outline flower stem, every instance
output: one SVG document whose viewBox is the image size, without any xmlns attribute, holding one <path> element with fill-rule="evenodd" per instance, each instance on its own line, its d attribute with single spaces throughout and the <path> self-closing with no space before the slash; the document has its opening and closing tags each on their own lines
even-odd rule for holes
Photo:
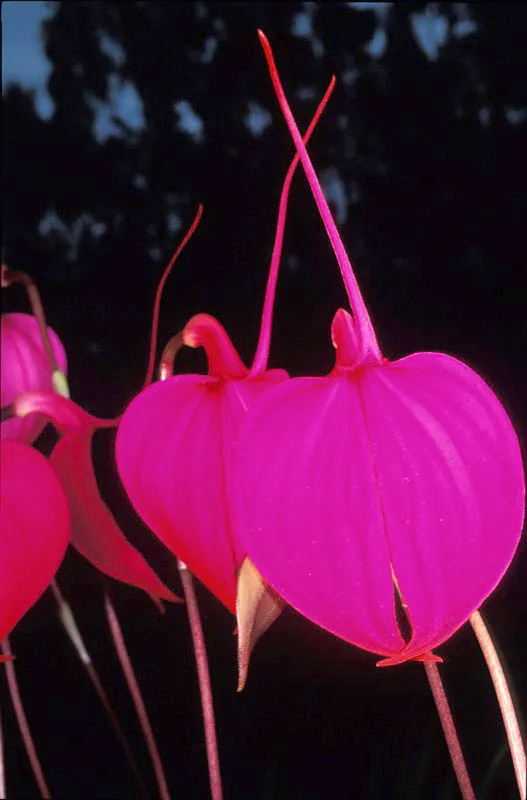
<svg viewBox="0 0 527 800">
<path fill-rule="evenodd" d="M 192 574 L 183 562 L 178 559 L 178 567 L 182 583 L 193 644 L 199 684 L 203 717 L 209 775 L 209 781 L 212 800 L 222 800 L 223 795 L 221 774 L 218 751 L 212 692 L 211 688 L 206 649 Z"/>
<path fill-rule="evenodd" d="M 51 795 L 45 779 L 40 761 L 38 757 L 21 698 L 18 686 L 15 669 L 13 661 L 9 660 L 5 662 L 6 675 L 10 694 L 13 706 L 22 738 L 35 779 L 39 789 L 40 795 L 45 800 L 50 800 Z M 3 642 L 1 646 L 4 656 L 11 657 L 12 653 L 8 637 Z"/>
<path fill-rule="evenodd" d="M 450 708 L 436 662 L 424 662 L 424 666 L 440 719 L 451 759 L 463 800 L 475 800 L 475 794 L 470 779 Z"/>
<path fill-rule="evenodd" d="M 1 710 L 0 708 L 0 800 L 5 800 L 6 796 L 6 783 L 5 772 L 4 749 L 4 744 L 2 723 Z"/>
<path fill-rule="evenodd" d="M 177 562 L 185 599 L 197 670 L 202 709 L 209 775 L 209 782 L 212 800 L 222 800 L 223 795 L 212 694 L 205 642 L 201 622 L 199 608 L 193 582 L 192 574 L 184 563 L 179 558 Z M 160 380 L 165 380 L 172 377 L 175 357 L 182 345 L 182 336 L 179 332 L 169 340 L 162 353 L 159 369 Z"/>
<path fill-rule="evenodd" d="M 140 724 L 150 755 L 157 783 L 160 796 L 163 800 L 170 800 L 170 795 L 160 756 L 152 728 L 137 679 L 125 644 L 121 628 L 113 605 L 107 590 L 104 594 L 105 608 L 109 626 L 115 648 L 133 701 Z"/>
<path fill-rule="evenodd" d="M 113 709 L 94 665 L 84 643 L 71 608 L 64 598 L 55 578 L 51 583 L 50 587 L 58 607 L 59 617 L 65 631 L 73 645 L 78 656 L 92 684 L 107 715 L 115 735 L 121 747 L 127 762 L 133 774 L 142 797 L 149 797 L 137 765 L 117 716 Z"/>
<path fill-rule="evenodd" d="M 489 670 L 503 719 L 512 759 L 521 800 L 526 800 L 526 756 L 518 721 L 505 675 L 489 631 L 480 613 L 476 610 L 470 618 L 470 622 L 478 641 Z"/>
</svg>

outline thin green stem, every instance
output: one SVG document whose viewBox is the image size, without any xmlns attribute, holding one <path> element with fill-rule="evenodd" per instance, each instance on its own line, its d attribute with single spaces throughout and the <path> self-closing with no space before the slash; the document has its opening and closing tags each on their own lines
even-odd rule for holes
<svg viewBox="0 0 527 800">
<path fill-rule="evenodd" d="M 488 667 L 502 715 L 512 759 L 521 800 L 526 800 L 526 755 L 520 731 L 518 720 L 505 675 L 489 631 L 480 613 L 476 611 L 471 615 L 470 622 L 478 641 Z"/>
<path fill-rule="evenodd" d="M 433 662 L 424 662 L 424 666 L 434 699 L 455 773 L 463 800 L 475 800 L 475 794 L 470 779 L 449 704 L 442 682 L 437 664 Z"/>
<path fill-rule="evenodd" d="M 20 694 L 13 660 L 9 660 L 5 662 L 6 675 L 10 694 L 17 721 L 23 741 L 34 776 L 39 789 L 40 796 L 46 800 L 50 800 L 51 796 L 34 743 Z M 1 646 L 4 656 L 11 657 L 12 653 L 8 637 L 6 638 Z"/>
</svg>

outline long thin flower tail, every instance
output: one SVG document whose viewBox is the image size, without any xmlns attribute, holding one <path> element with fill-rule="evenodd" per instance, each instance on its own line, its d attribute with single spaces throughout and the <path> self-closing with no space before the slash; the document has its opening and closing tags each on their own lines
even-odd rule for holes
<svg viewBox="0 0 527 800">
<path fill-rule="evenodd" d="M 476 800 L 457 733 L 448 701 L 436 662 L 424 662 L 424 666 L 434 699 L 451 759 L 463 800 Z"/>
<path fill-rule="evenodd" d="M 263 32 L 259 29 L 258 34 L 262 45 L 277 98 L 284 117 L 300 157 L 306 176 L 337 259 L 357 327 L 362 354 L 373 358 L 376 362 L 380 362 L 382 357 L 370 317 L 341 238 L 322 190 L 310 158 L 295 121 L 282 86 L 270 44 Z"/>
<path fill-rule="evenodd" d="M 18 685 L 14 664 L 11 659 L 12 655 L 9 639 L 7 637 L 1 645 L 2 653 L 8 658 L 5 662 L 6 675 L 10 694 L 17 721 L 35 780 L 38 786 L 40 796 L 46 800 L 50 800 L 51 796 L 36 749 L 25 712 Z"/>
<path fill-rule="evenodd" d="M 129 745 L 124 731 L 112 706 L 83 640 L 70 605 L 64 598 L 56 580 L 53 580 L 50 587 L 58 608 L 58 616 L 94 688 L 107 715 L 112 728 L 135 779 L 142 796 L 147 797 L 148 793 L 145 786 L 138 767 Z"/>
<path fill-rule="evenodd" d="M 260 334 L 250 374 L 258 374 L 266 370 L 270 344 L 273 309 L 283 241 L 288 202 L 293 178 L 301 156 L 297 152 L 290 164 L 281 191 L 276 229 L 271 261 L 264 302 Z M 327 104 L 335 86 L 336 80 L 333 76 L 319 104 L 303 139 L 304 144 L 307 144 Z"/>
<path fill-rule="evenodd" d="M 470 623 L 474 631 L 488 667 L 501 711 L 512 759 L 521 800 L 526 800 L 526 755 L 515 710 L 505 675 L 489 631 L 480 613 L 476 610 L 470 618 Z"/>
<path fill-rule="evenodd" d="M 143 388 L 146 388 L 151 382 L 154 374 L 160 305 L 165 284 L 175 263 L 193 235 L 200 221 L 203 211 L 203 205 L 200 204 L 193 222 L 179 245 L 167 265 L 158 284 L 155 297 L 153 310 L 151 330 L 151 340 L 148 364 Z"/>
<path fill-rule="evenodd" d="M 127 650 L 119 621 L 108 592 L 106 590 L 104 594 L 105 609 L 112 638 L 136 711 L 151 759 L 161 800 L 170 800 L 170 794 L 160 755 L 141 691 Z"/>
</svg>

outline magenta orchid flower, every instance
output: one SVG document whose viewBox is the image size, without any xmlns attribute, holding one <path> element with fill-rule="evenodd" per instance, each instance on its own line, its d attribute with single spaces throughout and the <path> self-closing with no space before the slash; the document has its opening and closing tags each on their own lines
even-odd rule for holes
<svg viewBox="0 0 527 800">
<path fill-rule="evenodd" d="M 23 313 L 7 313 L 0 316 L 1 381 L 0 386 L 0 407 L 6 407 L 17 395 L 34 390 L 53 390 L 53 375 L 42 338 L 39 322 L 35 316 Z M 13 439 L 30 444 L 39 436 L 46 424 L 46 420 L 40 414 L 32 414 L 24 419 L 7 419 L 0 424 L 0 435 L 2 439 Z M 65 350 L 56 333 L 48 326 L 48 336 L 55 360 L 64 374 L 66 372 L 67 364 Z"/>
<path fill-rule="evenodd" d="M 116 452 L 118 469 L 125 488 L 137 512 L 159 538 L 218 598 L 233 614 L 236 609 L 236 582 L 246 552 L 232 527 L 229 499 L 231 490 L 232 452 L 242 420 L 254 401 L 289 376 L 282 370 L 267 370 L 273 304 L 290 186 L 299 159 L 295 156 L 286 176 L 281 197 L 276 233 L 265 299 L 260 336 L 254 360 L 250 369 L 243 364 L 225 330 L 217 320 L 204 314 L 192 317 L 178 340 L 189 347 L 203 346 L 208 356 L 208 375 L 187 374 L 174 376 L 151 386 L 133 400 L 124 415 L 117 435 Z M 266 593 L 257 571 L 245 572 L 250 585 L 242 600 L 251 606 L 239 632 L 252 640 L 246 651 L 277 616 L 282 605 Z M 307 140 L 315 126 L 334 86 L 332 81 L 306 134 Z M 165 360 L 162 364 L 162 378 L 173 368 Z"/>
<path fill-rule="evenodd" d="M 125 537 L 100 494 L 95 477 L 91 453 L 93 436 L 97 430 L 117 427 L 120 419 L 104 420 L 92 416 L 64 396 L 43 390 L 18 393 L 3 409 L 9 416 L 1 426 L 34 418 L 52 422 L 62 437 L 52 452 L 50 460 L 63 485 L 71 510 L 71 544 L 99 570 L 111 577 L 144 590 L 155 600 L 180 600 L 159 579 L 142 556 Z M 193 223 L 172 257 L 159 282 L 154 305 L 149 363 L 145 380 L 146 386 L 152 379 L 160 301 L 165 283 L 177 259 L 197 227 L 202 211 L 201 206 Z M 42 330 L 45 323 L 44 314 L 36 288 L 30 278 L 22 273 L 16 273 L 2 266 L 2 286 L 8 286 L 14 279 L 24 283 L 39 319 L 40 341 L 49 348 Z M 48 380 L 44 388 L 57 388 L 55 378 L 59 370 L 50 370 L 51 355 L 47 352 L 46 375 Z M 19 370 L 13 354 L 13 371 Z"/>
<path fill-rule="evenodd" d="M 498 584 L 515 553 L 523 525 L 525 488 L 518 438 L 502 405 L 483 379 L 462 362 L 445 354 L 424 352 L 391 362 L 381 354 L 375 333 L 348 258 L 283 91 L 267 38 L 260 33 L 274 87 L 340 268 L 353 313 L 337 310 L 331 330 L 337 364 L 327 377 L 295 378 L 272 388 L 254 403 L 239 432 L 235 461 L 234 494 L 230 508 L 237 539 L 267 583 L 287 602 L 317 624 L 355 645 L 385 657 L 381 665 L 438 658 L 431 653 L 465 623 Z M 411 631 L 398 623 L 397 604 Z"/>
<path fill-rule="evenodd" d="M 20 442 L 3 439 L 0 446 L 0 640 L 4 640 L 18 622 L 43 593 L 53 578 L 63 558 L 69 541 L 70 525 L 70 513 L 66 496 L 59 480 L 52 467 L 43 455 L 33 448 Z"/>
</svg>

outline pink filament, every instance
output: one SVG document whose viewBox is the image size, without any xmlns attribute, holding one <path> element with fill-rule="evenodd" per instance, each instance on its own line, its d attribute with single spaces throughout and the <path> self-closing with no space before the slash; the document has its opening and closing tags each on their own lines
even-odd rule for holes
<svg viewBox="0 0 527 800">
<path fill-rule="evenodd" d="M 266 289 L 259 340 L 250 373 L 252 375 L 260 374 L 266 370 L 270 344 L 272 321 L 272 317 L 284 232 L 288 201 L 292 180 L 301 156 L 297 152 L 288 169 L 281 193 L 275 238 L 271 260 L 270 270 Z M 322 114 L 333 91 L 336 80 L 333 76 L 327 89 L 318 106 L 314 116 L 304 136 L 304 142 L 307 144 Z"/>
<path fill-rule="evenodd" d="M 311 189 L 339 265 L 360 335 L 360 342 L 363 354 L 370 353 L 376 362 L 380 362 L 382 357 L 371 321 L 350 262 L 321 188 L 313 166 L 304 144 L 285 95 L 278 73 L 271 48 L 265 35 L 260 29 L 258 33 L 267 61 L 271 77 L 280 106 L 294 141 Z"/>
<path fill-rule="evenodd" d="M 164 271 L 158 285 L 155 297 L 152 321 L 150 350 L 147 371 L 143 387 L 144 389 L 151 383 L 154 371 L 155 358 L 157 341 L 159 314 L 160 305 L 163 291 L 166 281 L 176 261 L 195 231 L 200 221 L 203 211 L 203 206 L 200 204 L 193 222 L 182 241 L 177 248 Z"/>
</svg>

